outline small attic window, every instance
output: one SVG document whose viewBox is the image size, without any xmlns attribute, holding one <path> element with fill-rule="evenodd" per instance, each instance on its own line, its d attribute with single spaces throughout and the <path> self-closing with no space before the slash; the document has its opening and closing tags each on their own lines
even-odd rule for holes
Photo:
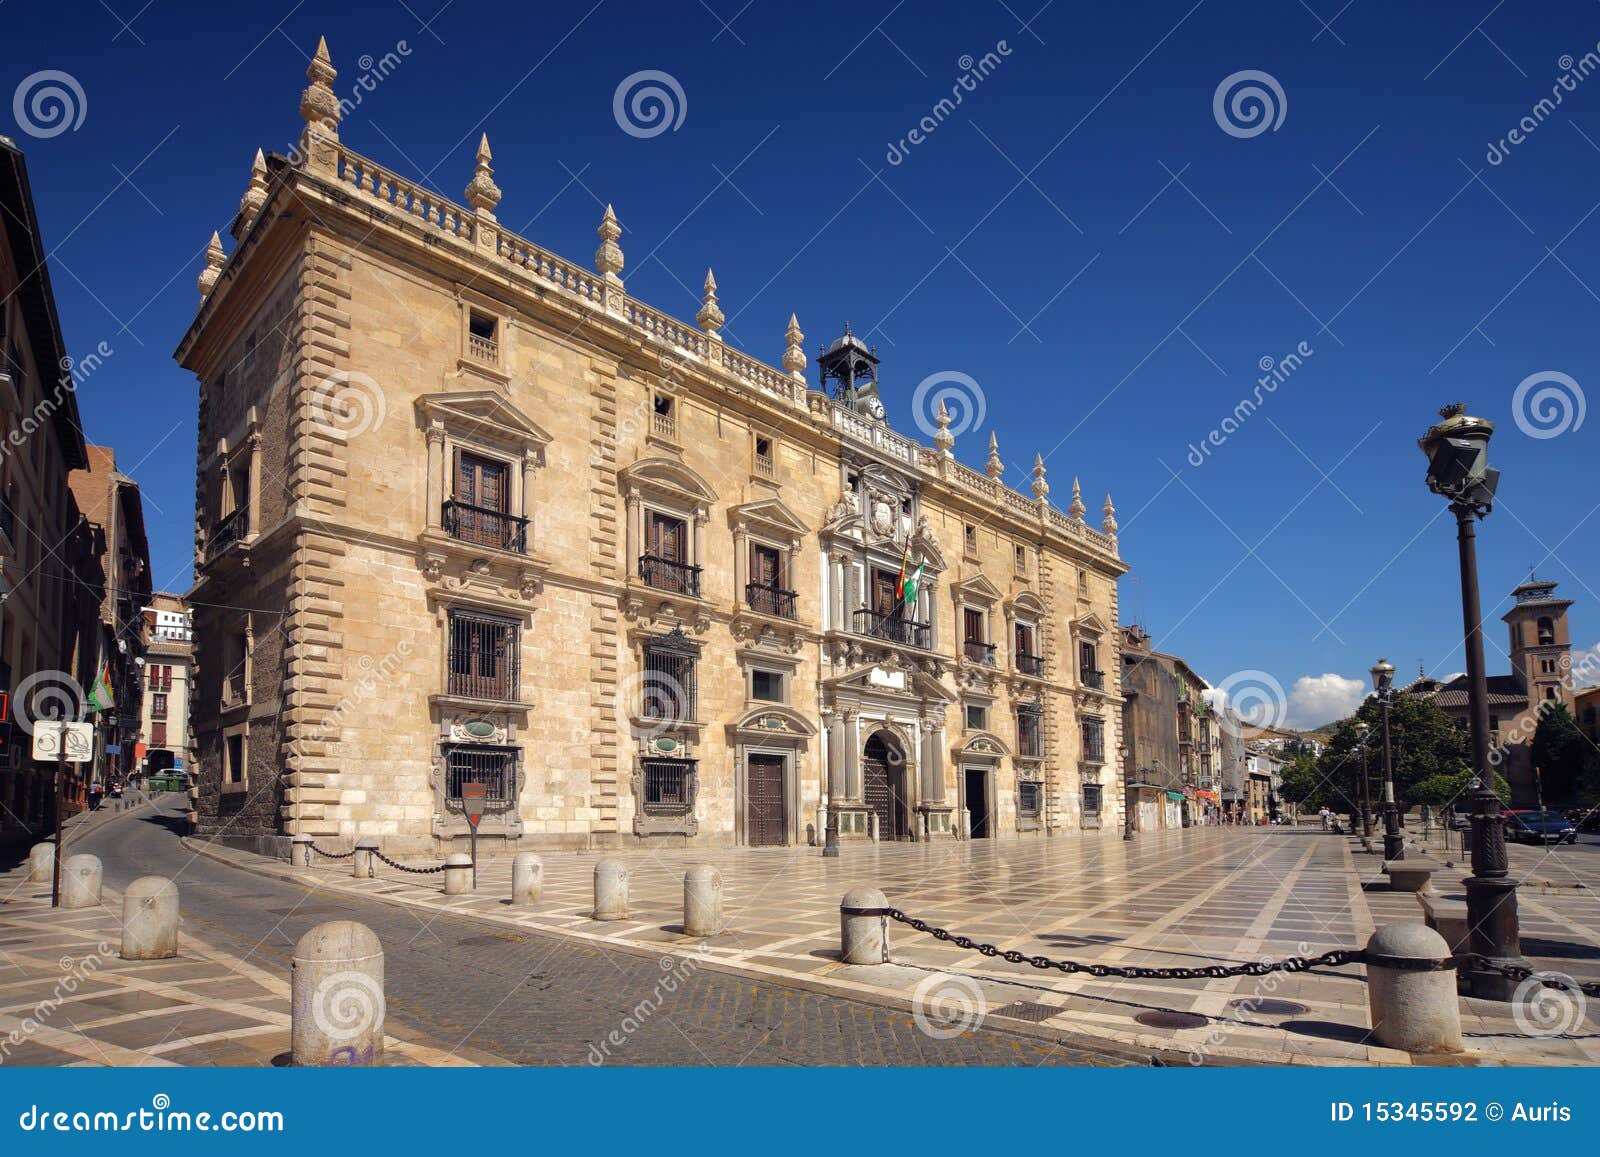
<svg viewBox="0 0 1600 1157">
<path fill-rule="evenodd" d="M 475 309 L 468 312 L 468 353 L 476 360 L 495 365 L 499 364 L 498 318 Z"/>
<path fill-rule="evenodd" d="M 656 394 L 653 399 L 653 430 L 658 435 L 669 438 L 674 437 L 676 433 L 674 398 L 665 394 Z"/>
<path fill-rule="evenodd" d="M 772 477 L 774 473 L 773 447 L 771 439 L 763 436 L 756 436 L 754 444 L 754 456 L 756 472 L 766 477 Z"/>
</svg>

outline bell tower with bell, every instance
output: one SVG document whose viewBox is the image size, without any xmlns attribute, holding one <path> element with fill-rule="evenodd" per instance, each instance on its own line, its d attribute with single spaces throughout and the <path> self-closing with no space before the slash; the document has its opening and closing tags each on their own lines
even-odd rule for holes
<svg viewBox="0 0 1600 1157">
<path fill-rule="evenodd" d="M 836 383 L 832 396 L 842 406 L 876 421 L 884 421 L 887 415 L 878 390 L 878 358 L 875 350 L 853 334 L 847 321 L 844 335 L 834 341 L 818 355 L 817 361 L 822 387 L 826 392 L 830 380 Z"/>
</svg>

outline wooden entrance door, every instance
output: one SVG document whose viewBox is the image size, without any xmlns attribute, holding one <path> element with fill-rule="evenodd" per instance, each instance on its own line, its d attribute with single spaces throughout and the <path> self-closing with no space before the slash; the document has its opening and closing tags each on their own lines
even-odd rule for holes
<svg viewBox="0 0 1600 1157">
<path fill-rule="evenodd" d="M 880 735 L 874 735 L 865 743 L 862 758 L 864 801 L 869 809 L 877 814 L 879 839 L 903 839 L 909 837 L 909 818 L 905 790 L 905 757 L 896 749 L 891 749 Z"/>
<path fill-rule="evenodd" d="M 754 753 L 746 757 L 747 815 L 747 841 L 750 846 L 781 846 L 787 843 L 787 816 L 785 782 L 786 761 L 784 756 Z"/>
</svg>

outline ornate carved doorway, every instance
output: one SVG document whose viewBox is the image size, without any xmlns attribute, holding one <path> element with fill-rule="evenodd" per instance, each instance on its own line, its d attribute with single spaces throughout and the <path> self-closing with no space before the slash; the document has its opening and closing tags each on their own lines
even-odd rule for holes
<svg viewBox="0 0 1600 1157">
<path fill-rule="evenodd" d="M 899 840 L 910 838 L 910 807 L 907 795 L 907 762 L 903 748 L 896 739 L 880 731 L 873 734 L 864 745 L 862 763 L 864 802 L 877 817 L 879 838 Z"/>
</svg>

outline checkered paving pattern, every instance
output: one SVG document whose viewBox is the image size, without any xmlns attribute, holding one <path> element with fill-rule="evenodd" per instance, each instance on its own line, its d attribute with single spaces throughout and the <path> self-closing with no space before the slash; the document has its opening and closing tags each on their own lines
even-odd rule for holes
<svg viewBox="0 0 1600 1157">
<path fill-rule="evenodd" d="M 894 906 L 938 926 L 1031 955 L 1139 966 L 1232 964 L 1362 946 L 1378 924 L 1422 918 L 1415 895 L 1390 892 L 1378 857 L 1358 851 L 1345 837 L 1309 830 L 1200 828 L 1119 839 L 1044 839 L 846 846 L 838 859 L 823 859 L 814 848 L 616 853 L 629 866 L 631 906 L 627 921 L 590 920 L 595 854 L 546 854 L 543 899 L 528 909 L 510 906 L 510 858 L 485 859 L 474 895 L 445 898 L 438 877 L 405 876 L 386 867 L 380 880 L 354 881 L 343 864 L 296 871 L 302 879 L 408 904 L 604 941 L 656 948 L 692 947 L 714 959 L 771 975 L 843 985 L 877 997 L 904 996 L 933 970 L 974 977 L 993 1011 L 1015 1003 L 1058 1007 L 1055 1017 L 1030 1009 L 1016 1018 L 1135 1046 L 1188 1050 L 1192 1058 L 1317 1063 L 1410 1063 L 1420 1060 L 1371 1042 L 1362 968 L 1209 980 L 1132 981 L 1069 976 L 982 956 L 893 924 L 892 964 L 864 969 L 839 963 L 838 903 L 851 887 L 878 887 Z M 1522 891 L 1524 949 L 1538 967 L 1593 980 L 1600 972 L 1600 850 L 1512 848 L 1513 869 L 1531 881 Z M 1473 1063 L 1600 1063 L 1600 1036 L 1594 1014 L 1565 1037 L 1529 1038 L 1513 1023 L 1508 1006 L 1464 999 L 1464 1024 Z M 725 933 L 693 941 L 681 929 L 683 872 L 690 864 L 713 864 L 723 874 Z M 1165 1028 L 1133 1019 L 1152 1012 L 1185 1012 L 1208 1018 L 1204 1028 Z M 1294 1002 L 1305 1011 L 1269 1013 L 1254 1008 L 1264 999 Z M 1439 890 L 1450 895 L 1459 874 L 1447 870 Z"/>
</svg>

